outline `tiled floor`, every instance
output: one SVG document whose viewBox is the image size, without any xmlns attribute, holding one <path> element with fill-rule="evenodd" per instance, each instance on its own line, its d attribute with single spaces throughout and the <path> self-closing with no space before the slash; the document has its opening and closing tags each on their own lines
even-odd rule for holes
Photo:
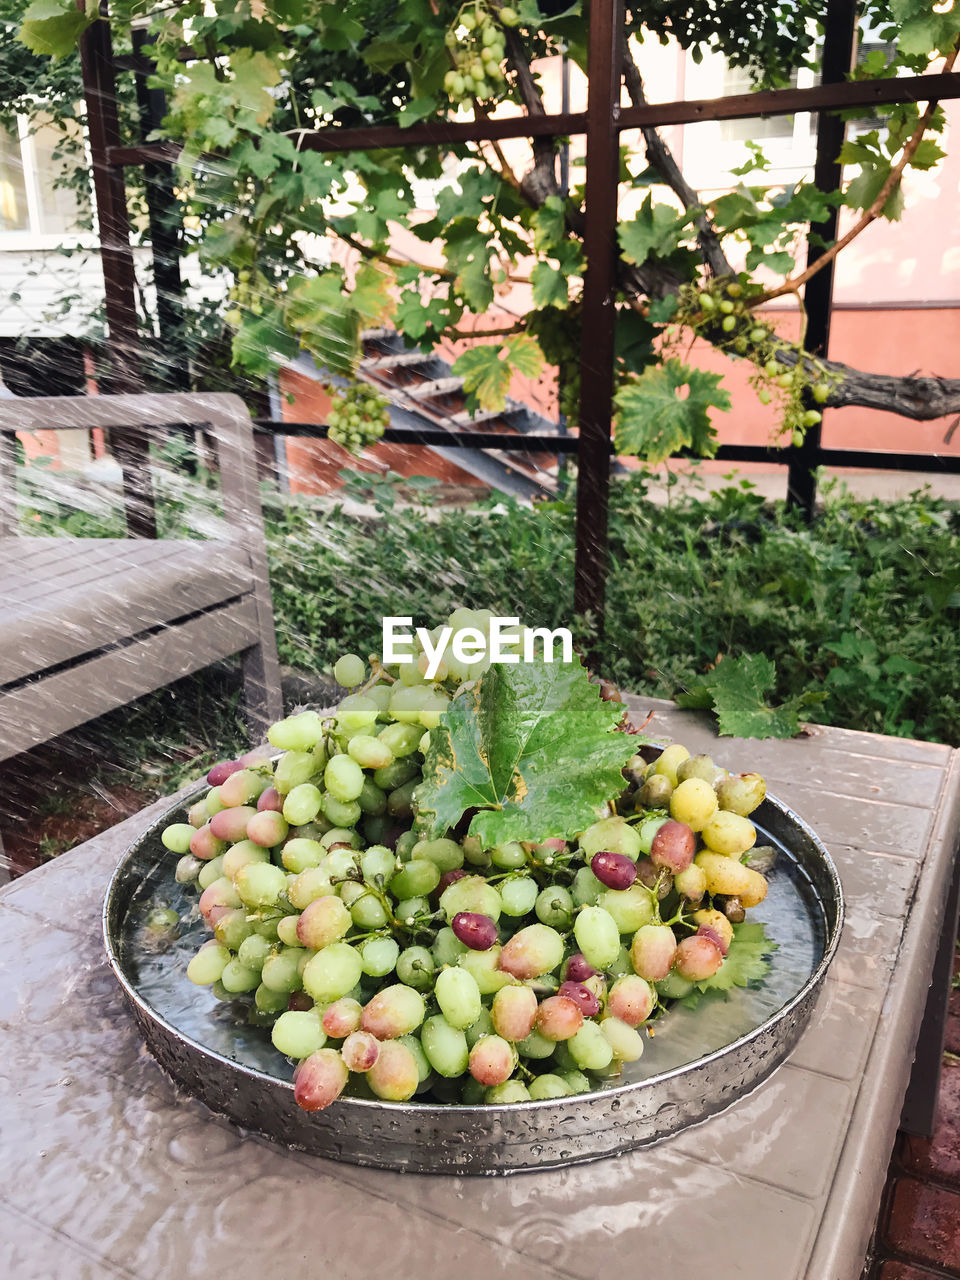
<svg viewBox="0 0 960 1280">
<path fill-rule="evenodd" d="M 942 1074 L 936 1130 L 932 1138 L 925 1140 L 899 1135 L 891 1164 L 877 1234 L 877 1258 L 871 1280 L 940 1280 L 960 1278 L 960 1061 L 947 1057 Z M 946 1040 L 948 1054 L 960 1056 L 960 990 L 953 991 Z M 960 960 L 955 968 L 960 974 Z"/>
</svg>

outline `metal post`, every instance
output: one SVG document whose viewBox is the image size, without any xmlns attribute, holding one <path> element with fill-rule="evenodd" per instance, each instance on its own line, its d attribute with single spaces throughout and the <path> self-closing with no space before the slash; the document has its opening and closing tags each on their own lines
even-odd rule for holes
<svg viewBox="0 0 960 1280">
<path fill-rule="evenodd" d="M 184 291 L 180 268 L 181 211 L 174 187 L 173 166 L 169 163 L 146 159 L 143 169 L 156 294 L 157 320 L 162 353 L 161 377 L 172 390 L 189 390 L 189 368 L 184 339 Z M 141 141 L 146 144 L 150 133 L 159 127 L 166 113 L 166 97 L 162 90 L 148 87 L 146 70 L 141 66 L 134 71 L 140 118 Z M 133 52 L 138 63 L 149 58 L 149 46 L 154 42 L 143 27 L 135 27 L 132 32 Z"/>
<path fill-rule="evenodd" d="M 857 16 L 857 0 L 828 0 L 824 29 L 821 81 L 825 84 L 842 82 L 853 66 Z M 804 289 L 804 303 L 807 319 L 804 350 L 826 356 L 829 340 L 835 266 L 832 262 L 808 281 Z M 821 445 L 821 424 L 807 429 L 802 445 L 790 450 L 787 488 L 788 504 L 801 507 L 808 520 L 812 519 L 816 500 L 815 470 Z M 842 178 L 842 168 L 839 158 L 845 135 L 845 123 L 838 114 L 821 112 L 818 119 L 814 182 L 823 192 L 839 189 Z M 823 223 L 811 224 L 810 233 L 828 244 L 837 236 L 838 210 L 833 209 Z M 811 264 L 821 256 L 823 249 L 811 240 L 806 263 Z M 819 408 L 810 398 L 808 408 Z"/>
<path fill-rule="evenodd" d="M 580 434 L 576 522 L 575 586 L 574 608 L 578 614 L 590 613 L 595 621 L 594 657 L 603 637 L 605 591 L 608 555 L 607 536 L 616 308 L 616 232 L 618 205 L 620 91 L 624 19 L 623 0 L 592 0 L 590 15 L 586 152 L 586 206 L 584 232 L 585 272 L 582 312 Z"/>
<path fill-rule="evenodd" d="M 136 286 L 123 172 L 108 161 L 108 149 L 120 144 L 111 38 L 106 4 L 103 0 L 100 20 L 93 23 L 81 36 L 80 51 L 104 281 L 110 371 L 105 380 L 106 390 L 117 393 L 143 390 L 139 371 L 140 349 L 136 303 Z M 123 472 L 125 513 L 128 531 L 132 536 L 156 537 L 156 524 L 150 480 L 147 436 L 123 434 L 113 447 Z"/>
</svg>

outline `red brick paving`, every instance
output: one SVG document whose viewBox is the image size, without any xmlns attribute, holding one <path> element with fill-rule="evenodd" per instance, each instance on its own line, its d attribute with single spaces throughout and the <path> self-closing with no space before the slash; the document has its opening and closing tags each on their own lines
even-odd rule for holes
<svg viewBox="0 0 960 1280">
<path fill-rule="evenodd" d="M 920 1269 L 911 1265 L 889 1259 L 881 1265 L 879 1271 L 875 1272 L 875 1280 L 940 1280 L 944 1273 L 940 1272 L 932 1272 L 924 1268 Z"/>
<path fill-rule="evenodd" d="M 872 1280 L 960 1280 L 960 1065 L 946 1059 L 942 1071 L 935 1131 L 930 1140 L 899 1134 L 892 1158 L 877 1234 L 877 1259 L 871 1272 Z M 945 1046 L 948 1052 L 960 1056 L 960 989 L 951 994 Z M 960 975 L 960 950 L 954 969 Z"/>
<path fill-rule="evenodd" d="M 908 1176 L 898 1176 L 894 1182 L 888 1205 L 886 1221 L 881 1230 L 880 1243 L 883 1248 L 905 1256 L 918 1263 L 932 1265 L 946 1275 L 960 1278 L 960 1194 Z"/>
<path fill-rule="evenodd" d="M 960 1066 L 945 1065 L 941 1077 L 938 1112 L 935 1133 L 929 1140 L 904 1135 L 900 1149 L 900 1161 L 904 1170 L 923 1180 L 935 1182 L 960 1193 Z"/>
<path fill-rule="evenodd" d="M 897 1261 L 890 1260 L 883 1263 L 879 1270 L 875 1274 L 875 1280 L 940 1280 L 944 1273 L 930 1271 L 924 1268 L 922 1269 Z"/>
</svg>

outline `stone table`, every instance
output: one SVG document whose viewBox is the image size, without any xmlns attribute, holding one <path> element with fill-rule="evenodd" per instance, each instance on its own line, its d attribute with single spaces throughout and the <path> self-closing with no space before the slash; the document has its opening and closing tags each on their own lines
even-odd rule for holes
<svg viewBox="0 0 960 1280">
<path fill-rule="evenodd" d="M 844 937 L 811 1025 L 787 1063 L 750 1095 L 719 1116 L 651 1148 L 564 1170 L 482 1180 L 379 1172 L 289 1152 L 233 1126 L 182 1094 L 143 1049 L 106 961 L 99 933 L 100 907 L 112 869 L 158 807 L 147 810 L 0 891 L 0 1080 L 0 1274 L 7 1280 L 91 1280 L 108 1275 L 166 1280 L 268 1275 L 339 1280 L 440 1277 L 585 1280 L 618 1274 L 673 1280 L 701 1274 L 731 1280 L 857 1280 L 868 1244 L 898 1123 L 946 907 L 960 823 L 960 753 L 943 746 L 818 727 L 792 742 L 717 740 L 701 717 L 656 700 L 637 699 L 635 717 L 655 712 L 647 733 L 711 752 L 732 770 L 754 768 L 767 775 L 770 791 L 814 825 L 836 859 L 849 907 Z"/>
</svg>

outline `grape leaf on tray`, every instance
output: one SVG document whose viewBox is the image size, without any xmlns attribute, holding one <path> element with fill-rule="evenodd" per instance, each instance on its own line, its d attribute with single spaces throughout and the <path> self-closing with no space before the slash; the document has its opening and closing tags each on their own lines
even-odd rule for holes
<svg viewBox="0 0 960 1280">
<path fill-rule="evenodd" d="M 745 987 L 764 978 L 770 967 L 769 953 L 777 949 L 777 945 L 767 937 L 764 925 L 758 922 L 747 922 L 734 926 L 734 936 L 723 964 L 714 976 L 696 984 L 694 990 L 680 1001 L 684 1007 L 695 1008 L 704 997 L 717 993 L 724 995 L 735 987 Z"/>
<path fill-rule="evenodd" d="M 622 704 L 603 701 L 581 664 L 537 661 L 493 666 L 478 681 L 455 697 L 431 736 L 417 797 L 418 825 L 434 837 L 457 825 L 464 812 L 476 809 L 468 830 L 489 846 L 509 841 L 572 837 L 605 814 L 607 804 L 623 790 L 622 766 L 636 753 L 637 738 L 614 731 L 625 711 Z"/>
<path fill-rule="evenodd" d="M 697 709 L 712 709 L 718 717 L 719 734 L 747 738 L 788 738 L 799 733 L 799 712 L 804 706 L 823 701 L 824 694 L 807 692 L 791 699 L 778 707 L 768 706 L 764 698 L 775 683 L 776 671 L 773 661 L 761 654 L 745 654 L 738 658 L 725 657 L 693 687 L 676 698 L 679 706 Z"/>
</svg>

